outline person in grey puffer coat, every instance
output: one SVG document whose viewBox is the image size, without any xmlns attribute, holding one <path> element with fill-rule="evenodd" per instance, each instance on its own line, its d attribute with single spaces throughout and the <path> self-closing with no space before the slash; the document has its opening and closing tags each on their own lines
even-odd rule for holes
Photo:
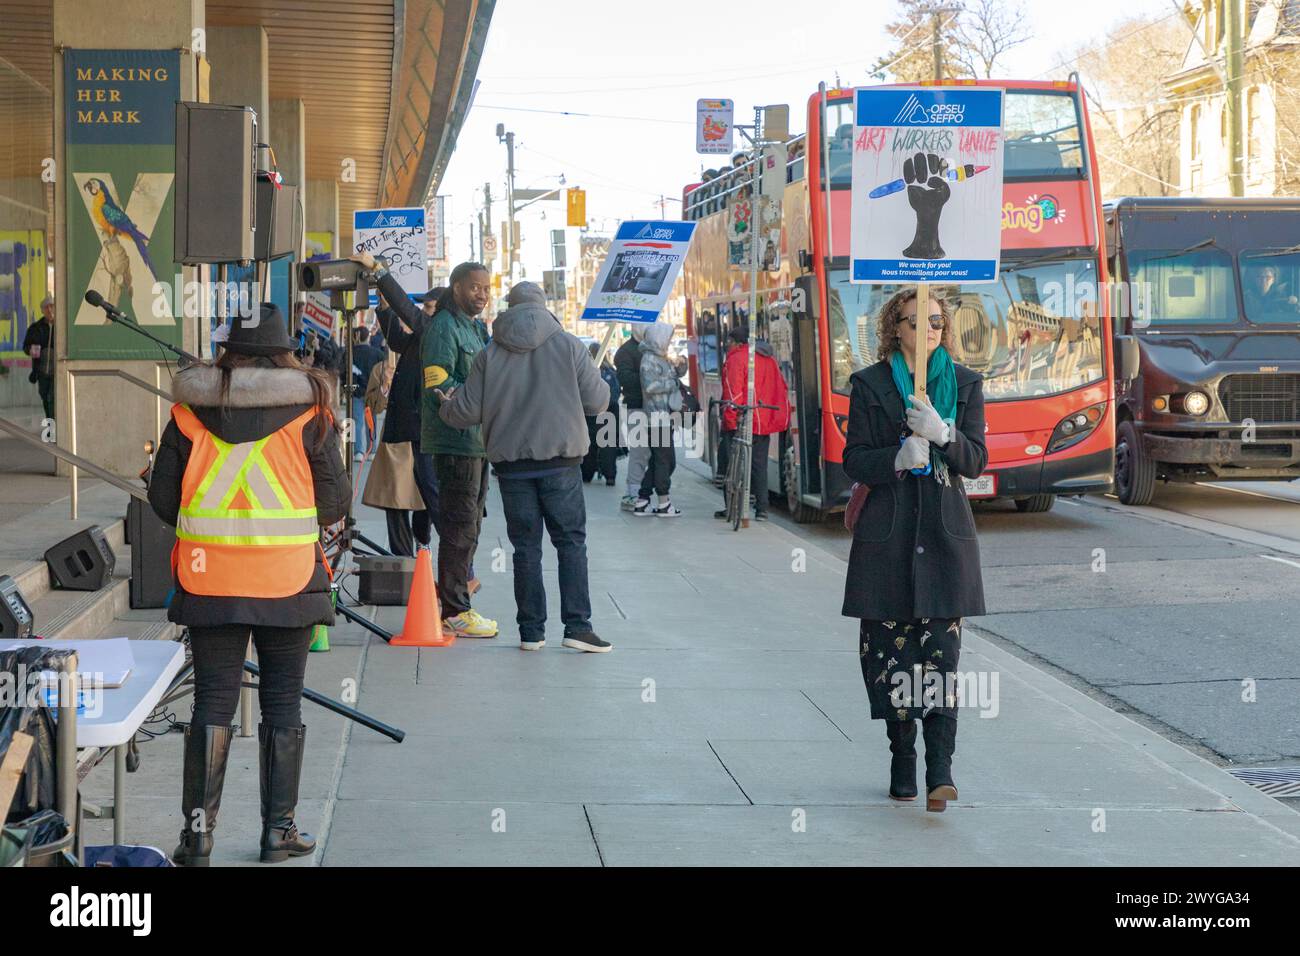
<svg viewBox="0 0 1300 956">
<path fill-rule="evenodd" d="M 438 413 L 443 422 L 454 429 L 481 424 L 486 453 L 497 475 L 507 529 L 514 551 L 514 585 L 522 650 L 539 650 L 545 642 L 546 600 L 541 570 L 541 537 L 544 524 L 557 551 L 565 647 L 602 653 L 613 646 L 592 632 L 585 540 L 585 508 L 580 467 L 589 445 L 586 416 L 606 410 L 610 390 L 580 339 L 564 331 L 547 308 L 543 292 L 535 283 L 521 282 L 510 290 L 507 309 L 493 322 L 491 343 L 476 355 L 465 384 L 441 402 Z"/>
<path fill-rule="evenodd" d="M 644 411 L 649 418 L 648 433 L 650 456 L 634 507 L 634 514 L 674 518 L 682 513 L 671 502 L 669 495 L 672 475 L 676 465 L 673 443 L 673 416 L 680 413 L 683 406 L 680 383 L 676 370 L 666 354 L 674 333 L 673 325 L 665 322 L 656 322 L 646 328 L 640 348 L 642 355 L 640 370 Z M 650 496 L 652 489 L 657 497 L 657 506 L 651 507 Z"/>
</svg>

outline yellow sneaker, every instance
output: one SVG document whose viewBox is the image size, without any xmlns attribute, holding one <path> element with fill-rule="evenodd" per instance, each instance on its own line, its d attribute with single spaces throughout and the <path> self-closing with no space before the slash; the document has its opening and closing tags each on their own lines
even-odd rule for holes
<svg viewBox="0 0 1300 956">
<path fill-rule="evenodd" d="M 498 627 L 497 622 L 483 617 L 477 612 L 471 609 L 453 617 L 444 619 L 443 624 L 444 629 L 449 629 L 456 637 L 475 638 L 489 638 L 496 637 L 498 633 Z"/>
</svg>

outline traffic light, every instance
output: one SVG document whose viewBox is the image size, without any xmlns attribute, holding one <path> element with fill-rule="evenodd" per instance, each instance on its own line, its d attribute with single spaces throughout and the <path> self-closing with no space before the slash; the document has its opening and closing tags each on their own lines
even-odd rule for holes
<svg viewBox="0 0 1300 956">
<path fill-rule="evenodd" d="M 587 224 L 585 197 L 585 190 L 580 188 L 572 187 L 567 190 L 567 226 L 585 228 Z"/>
</svg>

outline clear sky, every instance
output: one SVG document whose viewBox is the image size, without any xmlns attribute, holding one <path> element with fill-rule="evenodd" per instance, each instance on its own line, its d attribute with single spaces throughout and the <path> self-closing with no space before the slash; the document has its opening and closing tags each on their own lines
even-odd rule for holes
<svg viewBox="0 0 1300 956">
<path fill-rule="evenodd" d="M 481 208 L 483 183 L 492 182 L 492 218 L 498 237 L 504 212 L 506 150 L 494 133 L 499 121 L 516 134 L 516 188 L 556 187 L 559 176 L 587 190 L 589 222 L 594 231 L 610 231 L 622 219 L 659 217 L 660 196 L 667 196 L 666 218 L 679 218 L 681 189 L 723 158 L 694 153 L 694 101 L 702 96 L 734 99 L 738 123 L 751 122 L 755 104 L 789 103 L 792 133 L 804 131 L 807 100 L 821 80 L 848 86 L 869 83 L 866 71 L 892 44 L 882 28 L 897 8 L 891 0 L 665 0 L 638 5 L 622 0 L 498 0 L 478 78 L 482 82 L 439 191 L 450 201 L 448 228 L 453 263 L 471 252 L 469 226 Z M 1034 39 L 1007 54 L 1002 73 L 1020 78 L 1065 78 L 1080 47 L 1098 41 L 1108 27 L 1131 15 L 1174 16 L 1173 0 L 1022 0 Z M 538 203 L 521 214 L 522 260 L 530 280 L 550 266 L 548 229 L 564 226 L 563 203 Z"/>
</svg>

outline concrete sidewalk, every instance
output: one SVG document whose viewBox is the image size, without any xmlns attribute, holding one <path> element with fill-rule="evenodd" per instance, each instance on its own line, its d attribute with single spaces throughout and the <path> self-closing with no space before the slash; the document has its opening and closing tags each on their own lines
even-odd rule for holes
<svg viewBox="0 0 1300 956">
<path fill-rule="evenodd" d="M 720 497 L 699 475 L 679 467 L 673 498 L 687 513 L 677 520 L 641 518 L 617 511 L 620 488 L 587 487 L 594 626 L 616 649 L 606 656 L 561 649 L 553 551 L 545 555 L 553 623 L 543 652 L 518 651 L 507 542 L 497 492 L 492 490 L 476 567 L 484 583 L 475 607 L 502 623 L 501 637 L 433 650 L 396 649 L 353 628 L 335 628 L 331 654 L 311 656 L 308 684 L 337 697 L 359 679 L 359 708 L 408 731 L 401 745 L 304 704 L 310 735 L 300 821 L 322 837 L 322 850 L 307 865 L 1019 864 L 1186 865 L 1300 863 L 1300 815 L 1201 759 L 989 643 L 968 621 L 961 667 L 998 678 L 997 717 L 963 712 L 953 770 L 963 798 L 942 815 L 887 800 L 888 754 L 883 727 L 870 720 L 858 665 L 856 622 L 839 616 L 845 562 L 771 522 L 733 533 L 711 517 Z M 180 736 L 171 733 L 143 747 L 145 765 L 131 779 L 128 839 L 171 847 L 178 824 Z M 256 861 L 256 739 L 238 741 L 217 836 L 216 864 Z M 363 531 L 382 542 L 380 513 L 363 510 Z M 403 609 L 384 608 L 377 620 L 397 630 Z M 101 768 L 93 779 L 106 790 L 110 774 Z"/>
</svg>

